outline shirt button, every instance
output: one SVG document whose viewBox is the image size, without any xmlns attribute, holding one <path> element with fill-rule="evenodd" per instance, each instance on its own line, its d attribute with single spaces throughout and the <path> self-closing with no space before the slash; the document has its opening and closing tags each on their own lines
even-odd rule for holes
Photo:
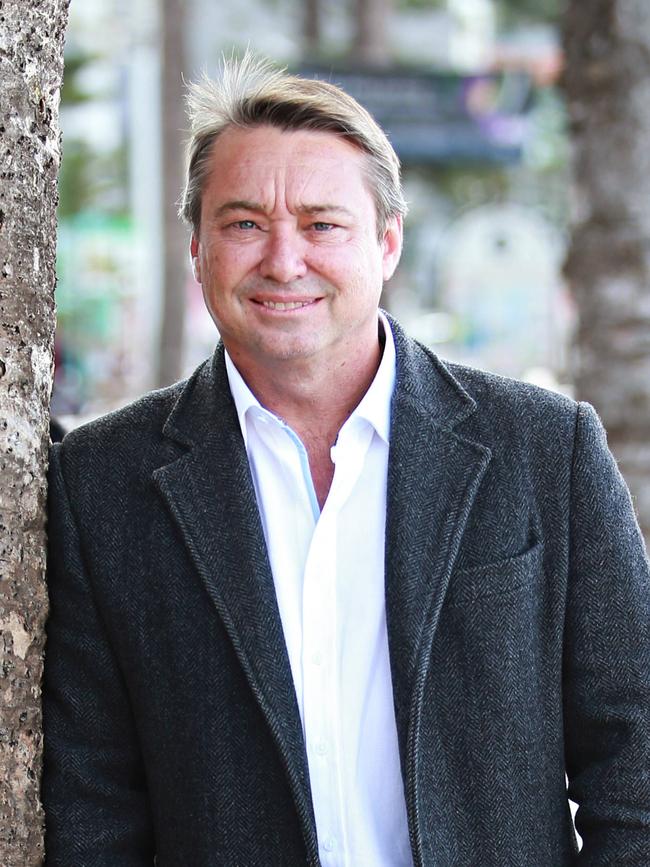
<svg viewBox="0 0 650 867">
<path fill-rule="evenodd" d="M 314 748 L 317 755 L 322 756 L 326 754 L 327 750 L 327 744 L 323 741 L 317 741 Z"/>
<path fill-rule="evenodd" d="M 311 658 L 314 665 L 319 666 L 322 664 L 322 654 L 319 652 L 314 652 Z"/>
<path fill-rule="evenodd" d="M 323 840 L 322 846 L 325 851 L 330 852 L 334 850 L 335 846 L 335 841 L 330 837 L 328 837 Z"/>
</svg>

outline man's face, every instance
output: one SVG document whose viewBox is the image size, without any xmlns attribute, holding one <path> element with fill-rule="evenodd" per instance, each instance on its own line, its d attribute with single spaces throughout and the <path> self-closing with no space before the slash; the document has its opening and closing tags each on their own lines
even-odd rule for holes
<svg viewBox="0 0 650 867">
<path fill-rule="evenodd" d="M 375 206 L 364 177 L 364 153 L 331 133 L 299 130 L 287 132 L 268 126 L 244 130 L 230 127 L 216 140 L 212 155 L 212 170 L 203 191 L 200 234 L 190 242 L 196 277 L 201 283 L 206 304 L 236 365 L 248 371 L 301 359 L 327 360 L 328 366 L 351 362 L 377 350 L 377 310 L 383 282 L 393 274 L 401 252 L 401 219 L 392 219 L 380 241 L 377 236 Z"/>
</svg>

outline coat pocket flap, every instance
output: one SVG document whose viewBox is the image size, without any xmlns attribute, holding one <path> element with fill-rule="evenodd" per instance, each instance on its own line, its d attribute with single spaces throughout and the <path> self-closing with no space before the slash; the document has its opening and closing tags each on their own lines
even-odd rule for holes
<svg viewBox="0 0 650 867">
<path fill-rule="evenodd" d="M 499 595 L 516 590 L 528 584 L 541 573 L 543 546 L 542 542 L 537 542 L 524 552 L 505 559 L 460 570 L 454 571 L 450 583 L 448 597 L 448 602 L 467 602 L 484 596 Z"/>
</svg>

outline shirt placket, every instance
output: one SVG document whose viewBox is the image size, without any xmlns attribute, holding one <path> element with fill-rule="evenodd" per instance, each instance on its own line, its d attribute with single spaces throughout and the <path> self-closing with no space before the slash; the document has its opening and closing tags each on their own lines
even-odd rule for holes
<svg viewBox="0 0 650 867">
<path fill-rule="evenodd" d="M 315 528 L 306 563 L 303 588 L 303 690 L 304 724 L 311 785 L 314 796 L 321 861 L 325 867 L 345 867 L 348 863 L 346 852 L 345 808 L 341 775 L 342 751 L 339 701 L 340 687 L 338 682 L 340 642 L 337 627 L 337 525 L 341 510 L 359 476 L 373 434 L 372 427 L 366 425 L 332 449 L 332 459 L 335 464 L 335 474 L 326 503 Z"/>
<path fill-rule="evenodd" d="M 342 829 L 340 823 L 340 797 L 337 766 L 338 760 L 336 721 L 338 706 L 336 684 L 336 605 L 334 576 L 336 567 L 336 535 L 330 521 L 322 513 L 315 529 L 306 563 L 303 588 L 303 700 L 305 733 L 311 783 L 318 812 L 317 821 L 322 863 L 327 867 L 341 866 Z"/>
</svg>

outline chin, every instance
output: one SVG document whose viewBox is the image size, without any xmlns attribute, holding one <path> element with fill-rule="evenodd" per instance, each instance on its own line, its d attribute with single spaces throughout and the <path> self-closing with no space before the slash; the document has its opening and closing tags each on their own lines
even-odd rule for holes
<svg viewBox="0 0 650 867">
<path fill-rule="evenodd" d="M 317 351 L 317 348 L 297 347 L 281 347 L 275 346 L 266 350 L 265 357 L 279 361 L 296 361 L 309 358 L 315 355 Z"/>
</svg>

